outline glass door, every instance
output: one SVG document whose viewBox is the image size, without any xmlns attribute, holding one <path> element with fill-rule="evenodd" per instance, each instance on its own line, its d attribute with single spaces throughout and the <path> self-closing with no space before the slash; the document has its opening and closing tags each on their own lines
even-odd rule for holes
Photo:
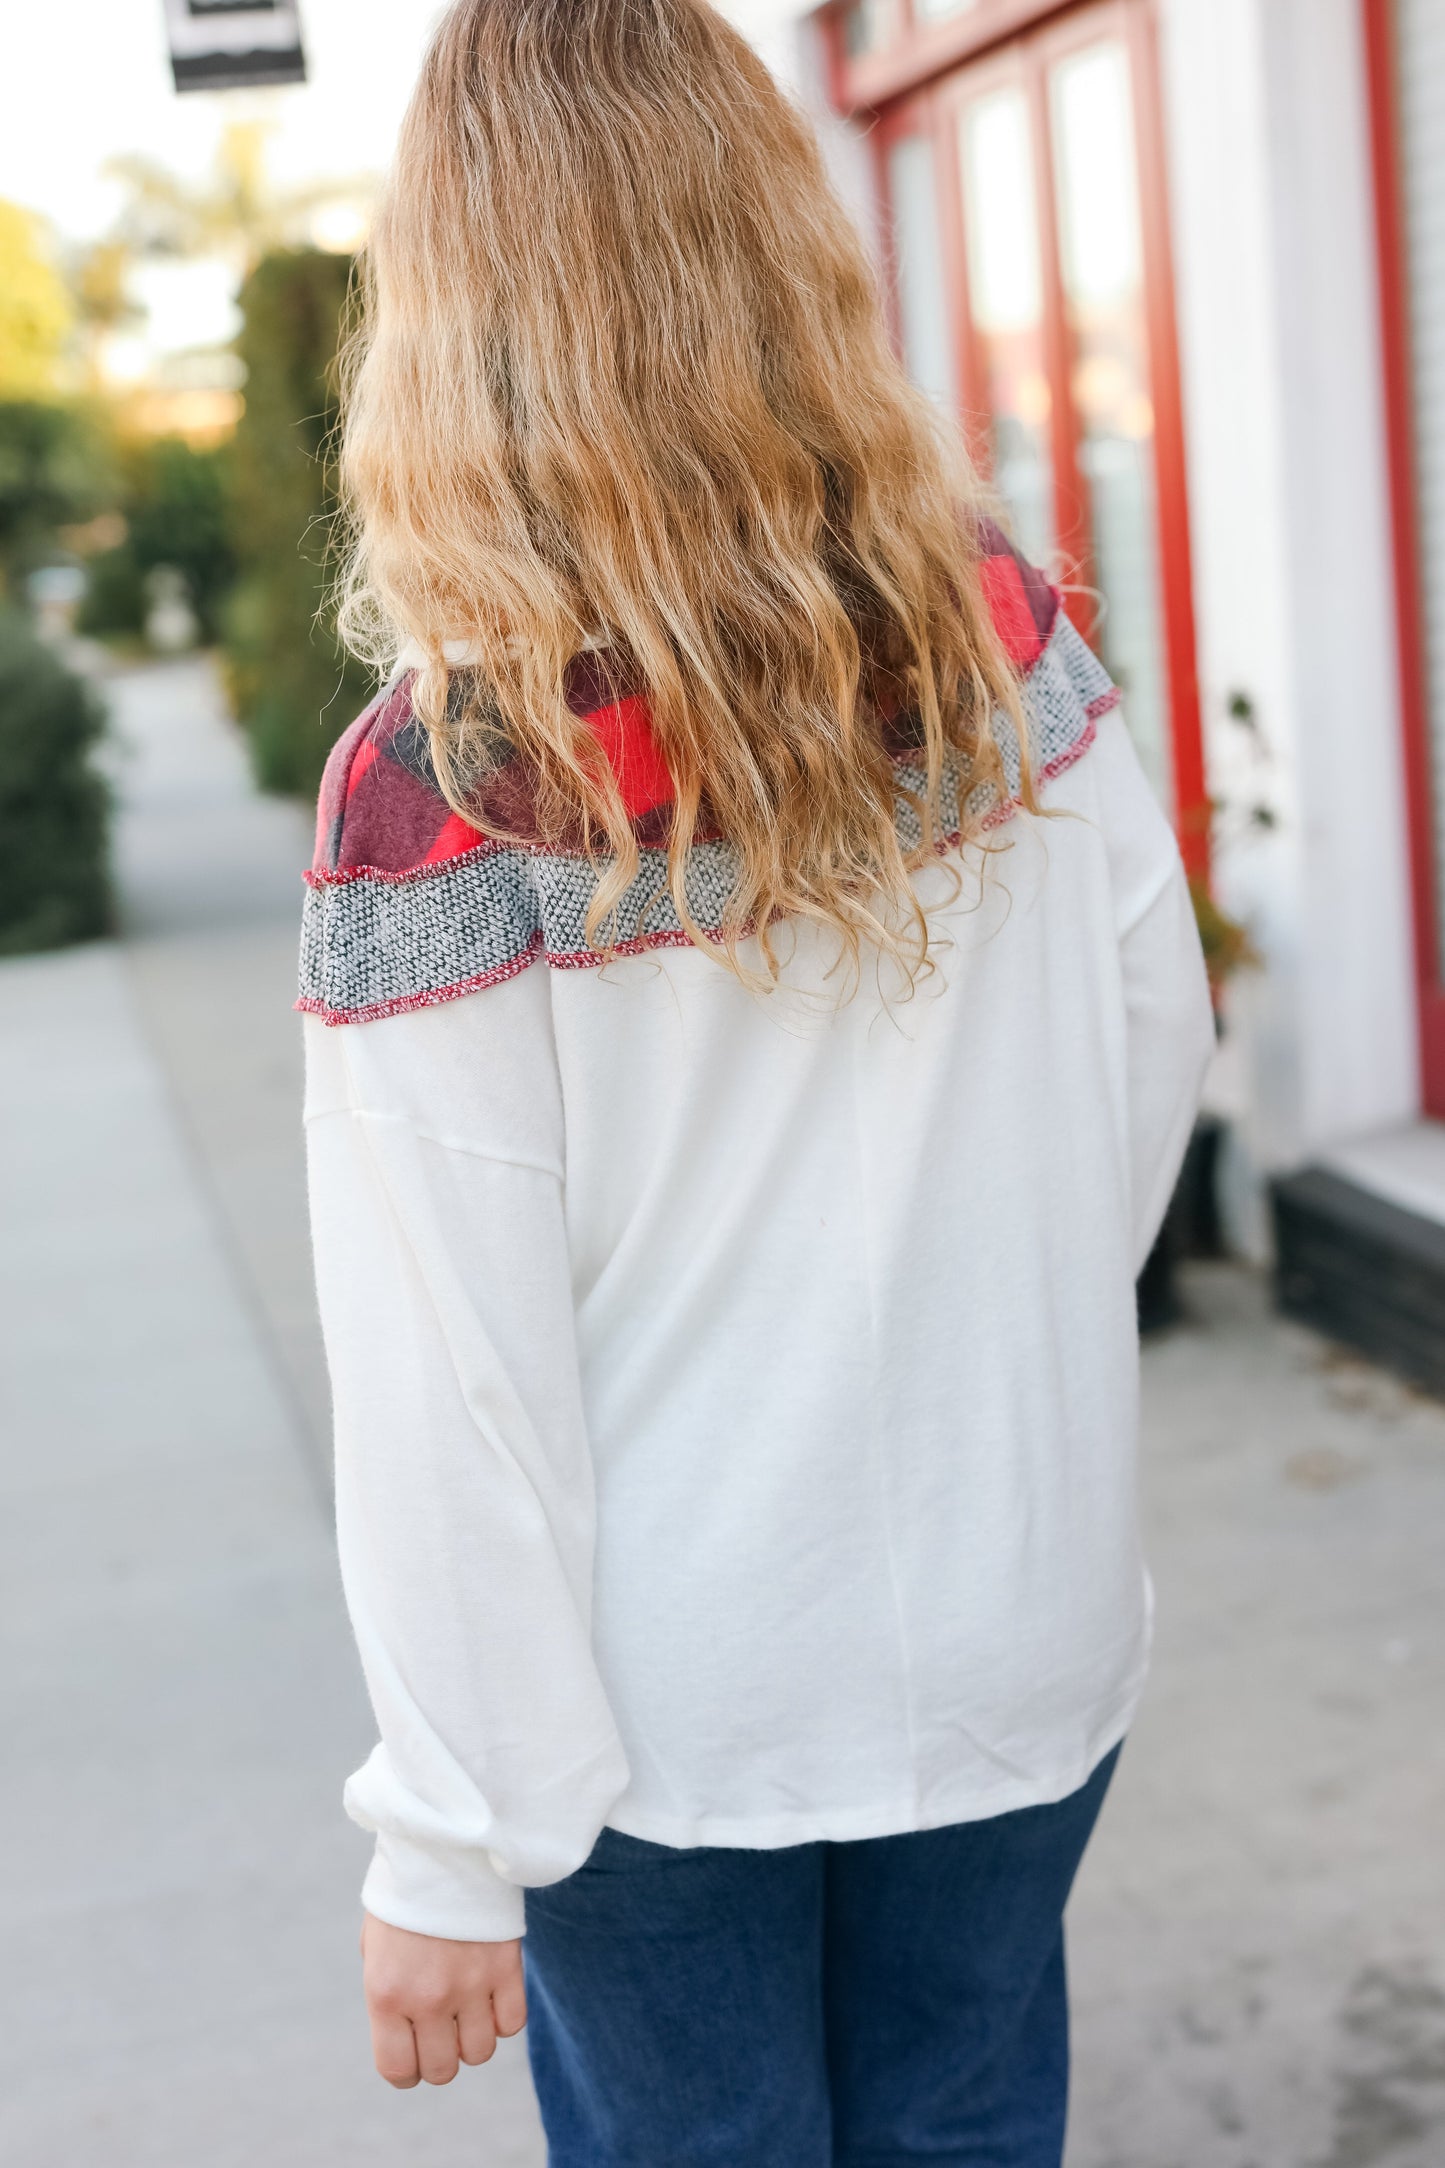
<svg viewBox="0 0 1445 2168">
<path fill-rule="evenodd" d="M 1101 0 L 958 68 L 884 117 L 882 176 L 889 203 L 901 347 L 911 372 L 934 396 L 952 397 L 1019 544 L 1065 588 L 1069 610 L 1125 693 L 1125 711 L 1146 769 L 1175 816 L 1193 871 L 1206 870 L 1207 825 L 1194 662 L 1192 593 L 1167 226 L 1149 18 L 1145 0 Z"/>
<path fill-rule="evenodd" d="M 1060 557 L 1056 475 L 1052 439 L 1054 408 L 1045 313 L 1044 269 L 1032 117 L 1026 86 L 1009 73 L 1002 80 L 981 82 L 963 102 L 955 126 L 957 181 L 965 234 L 964 279 L 976 398 L 987 448 L 987 464 L 1018 542 L 1036 563 L 1048 567 Z"/>
<path fill-rule="evenodd" d="M 1167 799 L 1173 788 L 1163 645 L 1163 608 L 1155 480 L 1155 424 L 1148 343 L 1137 157 L 1127 50 L 1121 35 L 1108 30 L 1047 64 L 1047 110 L 1055 181 L 1060 270 L 1078 465 L 1087 525 L 1088 555 L 1103 599 L 1098 639 L 1104 662 L 1124 691 L 1127 716 L 1142 758 L 1160 794 Z"/>
<path fill-rule="evenodd" d="M 942 213 L 937 150 L 925 103 L 895 111 L 879 134 L 883 188 L 890 211 L 888 249 L 896 342 L 914 383 L 948 408 L 957 410 L 960 396 L 946 259 L 947 249 Z"/>
</svg>

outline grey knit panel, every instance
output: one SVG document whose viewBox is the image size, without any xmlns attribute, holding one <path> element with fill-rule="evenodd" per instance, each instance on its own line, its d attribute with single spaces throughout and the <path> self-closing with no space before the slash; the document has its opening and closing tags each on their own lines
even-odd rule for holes
<svg viewBox="0 0 1445 2168">
<path fill-rule="evenodd" d="M 322 881 L 308 888 L 302 929 L 299 1006 L 339 1021 L 422 1006 L 511 976 L 540 954 L 556 967 L 579 967 L 601 960 L 587 936 L 586 920 L 598 879 L 586 858 L 510 848 L 482 848 L 449 864 L 389 878 L 369 872 Z M 1092 719 L 1117 697 L 1106 672 L 1061 611 L 1053 635 L 1025 685 L 1025 700 L 1035 778 L 1046 782 L 1084 748 Z M 644 850 L 639 870 L 602 934 L 619 949 L 686 938 L 667 885 L 665 852 Z M 736 880 L 736 854 L 723 842 L 695 846 L 688 863 L 688 903 L 697 923 L 712 932 L 721 927 Z M 1017 788 L 1021 765 L 1014 727 L 1002 716 L 997 728 L 1011 798 Z M 957 770 L 944 773 L 942 832 L 961 829 Z M 970 794 L 967 825 L 1007 810 L 995 791 L 983 785 Z M 921 840 L 917 811 L 900 795 L 898 810 L 900 839 L 909 851 Z M 907 760 L 897 768 L 900 790 L 922 796 L 927 782 L 922 766 Z"/>
<path fill-rule="evenodd" d="M 1087 744 L 1093 719 L 1118 700 L 1117 689 L 1097 658 L 1061 609 L 1049 642 L 1022 689 L 1035 785 L 1043 784 L 1069 764 Z M 970 792 L 961 818 L 957 771 L 945 768 L 940 801 L 940 833 L 949 837 L 1001 810 L 998 790 L 985 782 Z M 994 725 L 1007 785 L 1003 808 L 1016 798 L 1022 781 L 1018 736 L 1011 718 L 1000 712 Z M 906 851 L 916 849 L 921 841 L 921 825 L 916 809 L 900 796 L 898 807 L 899 835 Z M 922 798 L 926 791 L 926 769 L 908 760 L 896 769 L 900 789 Z"/>
<path fill-rule="evenodd" d="M 542 950 L 556 966 L 582 965 L 599 960 L 587 937 L 586 921 L 598 880 L 586 858 L 505 849 L 476 852 L 426 873 L 389 880 L 368 874 L 309 887 L 304 911 L 300 971 L 301 1006 L 342 1018 L 425 1005 L 448 994 L 501 980 Z M 681 921 L 667 886 L 665 853 L 649 849 L 606 930 L 619 947 L 682 935 Z M 736 857 L 726 845 L 711 843 L 696 847 L 689 862 L 687 898 L 699 924 L 713 930 L 721 923 L 735 881 Z"/>
<path fill-rule="evenodd" d="M 473 855 L 430 872 L 390 880 L 369 875 L 309 887 L 304 911 L 300 994 L 305 1007 L 344 1014 L 424 1001 L 451 986 L 496 974 L 535 944 L 540 927 L 539 906 L 525 855 L 512 850 Z"/>
<path fill-rule="evenodd" d="M 1036 777 L 1047 778 L 1078 747 L 1092 720 L 1117 702 L 1119 695 L 1111 677 L 1061 607 L 1048 644 L 1024 685 L 1024 706 L 1030 729 L 1031 753 Z M 1012 793 L 1017 791 L 1019 779 L 1018 752 L 1010 729 L 1003 749 Z"/>
<path fill-rule="evenodd" d="M 539 922 L 549 957 L 566 960 L 584 959 L 590 951 L 585 921 L 597 886 L 597 876 L 586 859 L 538 854 L 528 861 L 539 909 Z M 638 874 L 624 893 L 604 932 L 620 946 L 658 936 L 681 934 L 682 922 L 669 891 L 665 850 L 642 850 Z M 736 881 L 736 854 L 723 843 L 704 843 L 691 850 L 687 872 L 687 903 L 697 923 L 714 931 L 721 924 Z"/>
</svg>

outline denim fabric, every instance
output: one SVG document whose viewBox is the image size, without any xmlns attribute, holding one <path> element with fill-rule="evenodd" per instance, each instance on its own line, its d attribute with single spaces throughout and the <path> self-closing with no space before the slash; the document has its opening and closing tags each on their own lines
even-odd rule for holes
<svg viewBox="0 0 1445 2168">
<path fill-rule="evenodd" d="M 1069 2066 L 1062 1909 L 1117 1761 L 1117 1749 L 1065 1801 L 942 1829 L 847 1843 L 817 1843 L 764 1852 L 727 1848 L 671 1849 L 605 1829 L 584 1866 L 562 1882 L 527 1892 L 528 2038 L 552 2168 L 899 2168 L 918 2161 L 982 2168 L 1060 2168 Z"/>
</svg>

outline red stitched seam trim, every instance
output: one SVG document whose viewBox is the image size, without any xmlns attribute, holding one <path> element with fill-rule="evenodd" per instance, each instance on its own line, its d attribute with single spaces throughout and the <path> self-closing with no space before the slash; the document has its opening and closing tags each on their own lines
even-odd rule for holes
<svg viewBox="0 0 1445 2168">
<path fill-rule="evenodd" d="M 1090 721 L 1096 721 L 1119 705 L 1123 697 L 1122 690 L 1117 686 L 1113 686 L 1086 704 L 1084 712 Z"/>
<path fill-rule="evenodd" d="M 419 992 L 350 1010 L 331 1009 L 312 996 L 300 995 L 292 1006 L 299 1012 L 317 1015 L 328 1025 L 375 1020 L 438 1004 L 499 984 L 519 975 L 542 955 L 542 938 L 540 933 L 516 956 L 486 972 L 439 989 Z"/>
<path fill-rule="evenodd" d="M 533 857 L 580 858 L 586 854 L 561 852 L 544 844 L 512 839 L 486 837 L 464 851 L 438 861 L 400 870 L 383 869 L 366 864 L 335 871 L 304 869 L 302 877 L 307 886 L 316 889 L 348 886 L 360 881 L 369 881 L 390 886 L 401 886 L 437 878 L 457 869 L 498 854 L 510 851 Z"/>
<path fill-rule="evenodd" d="M 589 950 L 561 952 L 546 950 L 540 933 L 517 956 L 483 974 L 443 987 L 350 1010 L 332 1010 L 313 998 L 301 995 L 293 1005 L 298 1011 L 317 1015 L 331 1026 L 375 1020 L 450 1001 L 510 979 L 542 959 L 553 969 L 596 969 L 618 957 L 640 955 L 659 948 L 695 946 L 690 935 L 681 928 L 632 937 L 604 952 Z M 1090 705 L 1088 726 L 1072 744 L 1038 771 L 1037 783 L 1048 783 L 1076 763 L 1095 741 L 1097 718 L 1117 705 L 1122 695 L 1115 688 Z M 1020 800 L 1015 797 L 993 809 L 980 825 L 983 830 L 996 827 L 1019 810 Z M 935 848 L 940 855 L 962 842 L 961 828 L 940 839 Z M 705 938 L 721 945 L 724 937 L 718 929 L 702 928 Z"/>
<path fill-rule="evenodd" d="M 678 928 L 630 938 L 604 953 L 590 950 L 563 952 L 546 951 L 540 933 L 517 956 L 487 972 L 447 986 L 349 1010 L 334 1010 L 310 996 L 300 996 L 292 1006 L 299 1012 L 317 1015 L 327 1026 L 371 1021 L 450 1001 L 510 980 L 541 960 L 554 969 L 596 969 L 616 958 L 639 955 L 661 947 L 689 947 L 695 945 L 687 933 Z M 704 937 L 720 945 L 725 937 L 716 929 L 703 928 Z"/>
</svg>

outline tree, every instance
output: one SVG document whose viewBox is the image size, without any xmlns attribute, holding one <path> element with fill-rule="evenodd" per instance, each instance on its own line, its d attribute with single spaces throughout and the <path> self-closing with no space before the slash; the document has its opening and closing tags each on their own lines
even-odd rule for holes
<svg viewBox="0 0 1445 2168">
<path fill-rule="evenodd" d="M 0 400 L 40 400 L 57 392 L 60 365 L 71 330 L 72 313 L 64 281 L 46 249 L 43 224 L 36 215 L 11 202 L 0 200 Z"/>
<path fill-rule="evenodd" d="M 111 237 L 86 246 L 73 254 L 69 266 L 70 288 L 76 313 L 85 380 L 92 391 L 100 389 L 104 379 L 104 349 L 107 339 L 143 320 L 144 313 L 129 289 L 134 255 L 129 242 Z"/>
<path fill-rule="evenodd" d="M 332 180 L 291 189 L 278 189 L 267 174 L 266 143 L 272 123 L 250 120 L 230 123 L 222 133 L 211 176 L 196 184 L 139 155 L 110 160 L 106 171 L 125 185 L 128 198 L 112 240 L 136 257 L 215 258 L 231 261 L 244 276 L 267 254 L 304 242 L 316 211 L 348 197 L 368 198 L 373 184 L 362 178 Z"/>
</svg>

